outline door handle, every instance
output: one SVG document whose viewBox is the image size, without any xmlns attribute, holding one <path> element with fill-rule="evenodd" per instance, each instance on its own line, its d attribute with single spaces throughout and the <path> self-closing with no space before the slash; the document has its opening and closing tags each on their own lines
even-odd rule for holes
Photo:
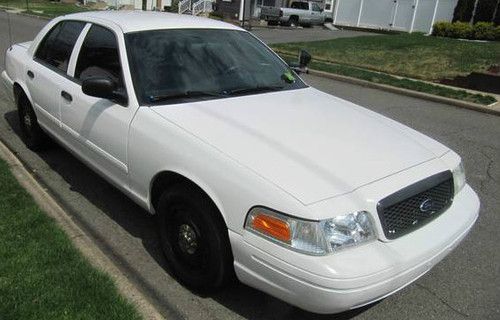
<svg viewBox="0 0 500 320">
<path fill-rule="evenodd" d="M 30 69 L 29 71 L 28 69 L 27 74 L 30 79 L 33 79 L 34 78 L 34 74 Z"/>
<path fill-rule="evenodd" d="M 62 97 L 66 100 L 70 102 L 72 102 L 72 97 L 69 93 L 65 91 L 61 91 L 61 97 Z"/>
</svg>

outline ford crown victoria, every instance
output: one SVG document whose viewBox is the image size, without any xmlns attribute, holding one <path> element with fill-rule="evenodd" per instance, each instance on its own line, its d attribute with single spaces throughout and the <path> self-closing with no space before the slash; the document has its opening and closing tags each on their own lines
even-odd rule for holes
<svg viewBox="0 0 500 320">
<path fill-rule="evenodd" d="M 15 99 L 24 142 L 34 151 L 45 147 L 47 136 L 52 137 L 157 218 L 162 247 L 171 270 L 180 282 L 193 290 L 221 289 L 235 275 L 240 281 L 306 310 L 318 313 L 334 313 L 368 304 L 394 293 L 423 275 L 455 248 L 466 235 L 478 217 L 479 203 L 477 195 L 466 182 L 460 157 L 444 145 L 399 123 L 359 106 L 309 87 L 290 66 L 250 33 L 230 24 L 204 18 L 151 12 L 85 12 L 57 18 L 48 23 L 33 41 L 14 45 L 8 49 L 2 78 Z"/>
</svg>

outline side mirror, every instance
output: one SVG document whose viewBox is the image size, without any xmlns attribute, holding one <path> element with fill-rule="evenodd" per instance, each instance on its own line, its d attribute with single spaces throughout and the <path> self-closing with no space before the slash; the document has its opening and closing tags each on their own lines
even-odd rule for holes
<svg viewBox="0 0 500 320">
<path fill-rule="evenodd" d="M 82 83 L 82 91 L 87 95 L 110 100 L 115 100 L 122 103 L 127 101 L 127 95 L 117 90 L 117 84 L 109 78 L 102 77 L 95 77 L 93 78 L 85 79 Z"/>
</svg>

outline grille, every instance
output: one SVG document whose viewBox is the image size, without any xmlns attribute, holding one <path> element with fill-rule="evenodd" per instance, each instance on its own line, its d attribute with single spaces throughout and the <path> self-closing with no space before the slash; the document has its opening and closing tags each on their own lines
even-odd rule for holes
<svg viewBox="0 0 500 320">
<path fill-rule="evenodd" d="M 446 171 L 430 177 L 393 194 L 379 202 L 378 207 L 378 212 L 386 238 L 390 239 L 394 239 L 419 228 L 438 216 L 448 208 L 452 203 L 454 191 L 453 177 L 450 171 Z"/>
</svg>

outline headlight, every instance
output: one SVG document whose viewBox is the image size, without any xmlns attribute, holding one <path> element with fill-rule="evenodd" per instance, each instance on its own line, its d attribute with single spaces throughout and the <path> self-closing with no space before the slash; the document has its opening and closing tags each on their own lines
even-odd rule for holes
<svg viewBox="0 0 500 320">
<path fill-rule="evenodd" d="M 245 222 L 245 229 L 255 233 L 289 248 L 304 253 L 314 255 L 325 255 L 329 253 L 335 252 L 349 246 L 353 246 L 362 243 L 376 239 L 376 233 L 372 217 L 368 212 L 362 211 L 340 216 L 330 219 L 318 221 L 311 221 L 288 216 L 262 207 L 255 207 L 249 213 Z"/>
<path fill-rule="evenodd" d="M 456 195 L 465 185 L 466 183 L 465 171 L 462 162 L 460 162 L 458 166 L 452 171 L 453 175 L 454 185 L 454 189 Z"/>
</svg>

